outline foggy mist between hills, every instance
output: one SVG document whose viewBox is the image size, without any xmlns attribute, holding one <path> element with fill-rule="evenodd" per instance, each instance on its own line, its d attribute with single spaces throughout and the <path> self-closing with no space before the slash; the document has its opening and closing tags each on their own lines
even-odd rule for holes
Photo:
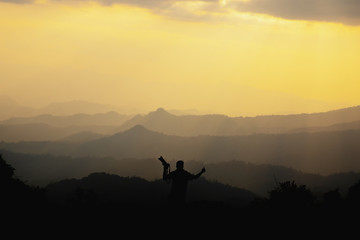
<svg viewBox="0 0 360 240">
<path fill-rule="evenodd" d="M 320 191 L 341 186 L 345 189 L 358 175 L 360 168 L 359 162 L 360 148 L 358 141 L 360 130 L 360 107 L 353 107 L 326 112 L 309 114 L 260 116 L 256 117 L 230 117 L 223 115 L 202 115 L 186 114 L 174 115 L 162 107 L 146 114 L 128 115 L 114 112 L 91 114 L 79 114 L 58 116 L 49 114 L 30 117 L 11 118 L 0 123 L 2 133 L 0 147 L 3 153 L 18 170 L 19 176 L 33 184 L 44 185 L 67 178 L 82 178 L 93 172 L 104 172 L 118 174 L 122 176 L 137 176 L 150 180 L 161 179 L 161 164 L 155 159 L 160 155 L 165 155 L 174 167 L 176 160 L 183 159 L 194 172 L 203 165 L 209 168 L 207 178 L 266 195 L 269 188 L 273 187 L 279 180 L 295 179 L 312 186 Z"/>
</svg>

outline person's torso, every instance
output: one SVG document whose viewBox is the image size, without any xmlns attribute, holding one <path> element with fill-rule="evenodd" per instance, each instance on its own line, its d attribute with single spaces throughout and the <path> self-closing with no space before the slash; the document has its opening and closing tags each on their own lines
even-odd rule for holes
<svg viewBox="0 0 360 240">
<path fill-rule="evenodd" d="M 184 170 L 175 170 L 175 171 L 171 173 L 171 175 L 173 187 L 174 188 L 178 189 L 179 191 L 184 190 L 186 189 L 188 181 L 191 179 L 191 174 Z"/>
</svg>

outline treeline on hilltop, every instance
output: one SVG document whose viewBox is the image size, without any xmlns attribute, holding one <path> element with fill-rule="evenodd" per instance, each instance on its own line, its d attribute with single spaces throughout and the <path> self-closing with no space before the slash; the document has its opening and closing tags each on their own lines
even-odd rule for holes
<svg viewBox="0 0 360 240">
<path fill-rule="evenodd" d="M 22 212 L 38 213 L 42 211 L 50 213 L 57 209 L 65 210 L 68 215 L 86 209 L 92 212 L 108 209 L 101 214 L 112 214 L 117 211 L 125 211 L 136 212 L 140 209 L 165 209 L 167 193 L 169 192 L 169 184 L 159 180 L 151 181 L 136 177 L 122 177 L 105 173 L 94 173 L 82 179 L 69 179 L 50 184 L 44 188 L 30 186 L 14 177 L 15 169 L 0 156 L 1 195 L 2 207 L 9 212 L 18 215 Z M 360 181 L 355 182 L 348 190 L 346 196 L 342 196 L 338 189 L 333 189 L 327 192 L 321 197 L 316 197 L 306 185 L 299 185 L 294 181 L 279 182 L 276 188 L 269 190 L 269 196 L 264 198 L 258 197 L 251 192 L 215 182 L 211 182 L 204 179 L 200 179 L 189 186 L 189 200 L 187 204 L 188 209 L 210 213 L 231 214 L 237 214 L 241 213 L 245 216 L 277 216 L 281 213 L 292 217 L 300 215 L 323 217 L 341 217 L 356 216 L 360 209 Z"/>
<path fill-rule="evenodd" d="M 101 172 L 96 172 L 80 179 L 71 178 L 48 184 L 46 187 L 36 187 L 27 184 L 15 177 L 15 169 L 3 159 L 1 154 L 1 183 L 4 203 L 11 205 L 16 208 L 23 206 L 24 201 L 29 200 L 29 204 L 39 203 L 54 207 L 70 207 L 84 205 L 95 204 L 92 206 L 102 206 L 106 205 L 113 206 L 138 206 L 157 207 L 166 204 L 168 194 L 170 190 L 170 184 L 162 180 L 155 180 L 151 181 L 138 177 L 123 177 L 118 175 Z M 205 201 L 221 203 L 230 203 L 235 206 L 243 206 L 251 202 L 256 197 L 252 192 L 227 185 L 217 182 L 200 179 L 190 184 L 189 189 L 190 201 Z M 42 201 L 35 201 L 36 197 L 40 200 Z"/>
<path fill-rule="evenodd" d="M 94 172 L 103 172 L 123 176 L 137 176 L 145 179 L 151 182 L 162 177 L 162 167 L 159 161 L 155 158 L 136 159 L 132 158 L 124 159 L 118 159 L 111 157 L 89 157 L 75 158 L 67 156 L 54 156 L 47 154 L 40 155 L 15 153 L 7 151 L 1 151 L 5 160 L 16 169 L 16 175 L 21 179 L 26 180 L 29 185 L 34 185 L 44 187 L 51 183 L 58 182 L 64 179 L 80 179 L 85 177 Z M 305 185 L 311 189 L 317 196 L 321 195 L 329 190 L 338 188 L 341 194 L 345 195 L 349 187 L 360 178 L 360 173 L 356 172 L 345 172 L 333 174 L 326 176 L 306 173 L 290 168 L 282 166 L 267 164 L 257 164 L 241 161 L 230 161 L 215 163 L 204 163 L 196 161 L 186 161 L 186 167 L 189 172 L 198 172 L 204 165 L 208 171 L 205 176 L 206 179 L 216 181 L 236 187 L 248 190 L 260 196 L 267 197 L 269 189 L 276 187 L 277 182 L 282 182 L 293 179 L 296 183 Z M 175 166 L 175 161 L 169 160 L 171 166 Z"/>
</svg>

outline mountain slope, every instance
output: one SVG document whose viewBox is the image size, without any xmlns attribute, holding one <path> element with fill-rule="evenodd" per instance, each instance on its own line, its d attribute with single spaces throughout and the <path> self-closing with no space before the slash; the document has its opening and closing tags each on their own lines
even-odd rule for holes
<svg viewBox="0 0 360 240">
<path fill-rule="evenodd" d="M 137 158 L 156 158 L 160 155 L 174 159 L 195 160 L 210 163 L 237 160 L 259 164 L 272 164 L 290 167 L 304 172 L 325 174 L 326 175 L 338 172 L 355 171 L 360 170 L 360 130 L 333 132 L 307 133 L 266 135 L 260 134 L 248 136 L 221 137 L 213 136 L 185 137 L 171 136 L 150 131 L 139 125 L 127 131 L 92 141 L 83 143 L 57 142 L 30 142 L 8 143 L 0 142 L 0 149 L 22 153 L 45 154 L 51 154 L 57 156 L 92 157 Z"/>
<path fill-rule="evenodd" d="M 31 123 L 27 124 L 7 125 L 0 124 L 0 141 L 12 142 L 27 141 L 55 141 L 63 139 L 70 136 L 84 132 L 93 132 L 99 134 L 107 135 L 113 132 L 114 128 L 113 126 L 99 126 L 95 125 L 87 126 L 69 126 L 63 127 L 51 126 L 47 124 L 41 123 Z"/>
<path fill-rule="evenodd" d="M 13 118 L 0 122 L 0 141 L 16 142 L 17 141 L 49 141 L 60 140 L 78 134 L 85 132 L 92 132 L 96 134 L 108 135 L 116 133 L 116 129 L 132 116 L 122 115 L 115 112 L 109 112 L 105 113 L 91 115 L 87 114 L 79 114 L 67 116 L 39 115 L 34 117 L 22 118 Z M 89 139 L 90 141 L 90 138 L 84 138 L 84 140 Z"/>
<path fill-rule="evenodd" d="M 133 117 L 126 115 L 121 115 L 115 112 L 111 112 L 91 115 L 87 114 L 78 114 L 66 116 L 41 115 L 28 118 L 14 118 L 0 122 L 2 129 L 7 134 L 0 135 L 0 140 L 6 141 L 35 140 L 52 140 L 65 137 L 64 135 L 50 135 L 52 129 L 47 131 L 48 138 L 39 138 L 34 134 L 25 136 L 26 132 L 42 131 L 32 124 L 45 124 L 56 128 L 60 127 L 73 128 L 74 131 L 67 135 L 71 135 L 85 131 L 90 131 L 101 134 L 112 134 L 125 131 L 130 129 L 137 125 L 142 125 L 150 130 L 169 135 L 183 136 L 187 137 L 192 136 L 206 135 L 211 136 L 243 136 L 255 134 L 278 134 L 302 132 L 337 131 L 360 129 L 360 107 L 353 107 L 351 108 L 321 113 L 289 115 L 246 117 L 230 117 L 223 115 L 188 115 L 176 116 L 168 112 L 161 108 L 146 115 L 137 115 Z M 15 130 L 17 125 L 24 134 Z M 74 133 L 76 127 L 80 129 Z"/>
<path fill-rule="evenodd" d="M 161 154 L 179 159 L 197 160 L 207 162 L 217 162 L 233 160 L 241 160 L 254 163 L 267 163 L 291 167 L 305 172 L 326 174 L 354 170 L 360 170 L 360 142 L 356 140 L 360 138 L 360 130 L 335 132 L 287 134 L 279 135 L 259 135 L 228 137 L 205 136 L 193 137 L 181 137 L 165 135 L 149 131 L 139 126 L 127 131 L 108 138 L 98 140 L 84 144 L 73 152 L 74 156 L 106 156 L 143 158 L 148 157 L 155 157 Z"/>
<path fill-rule="evenodd" d="M 42 123 L 57 127 L 80 126 L 91 126 L 95 125 L 102 126 L 119 126 L 129 119 L 132 116 L 119 114 L 116 112 L 108 112 L 106 113 L 102 113 L 90 115 L 91 114 L 78 114 L 63 116 L 52 115 L 48 114 L 44 115 L 39 115 L 32 117 L 25 118 L 25 117 L 12 118 L 7 120 L 2 121 L 1 124 L 6 125 L 18 125 L 27 124 Z"/>
<path fill-rule="evenodd" d="M 46 189 L 49 199 L 60 204 L 70 204 L 77 200 L 83 200 L 77 198 L 77 194 L 80 188 L 86 191 L 92 191 L 96 196 L 96 201 L 107 204 L 140 204 L 141 206 L 162 204 L 166 203 L 167 196 L 170 190 L 170 185 L 161 180 L 153 181 L 148 181 L 142 178 L 136 177 L 123 177 L 116 175 L 104 173 L 93 173 L 88 176 L 81 179 L 72 179 L 64 180 L 48 185 Z M 254 194 L 248 191 L 219 183 L 211 182 L 204 179 L 200 179 L 189 182 L 188 201 L 212 201 L 228 203 L 236 205 L 245 205 L 249 203 L 255 198 Z"/>
<path fill-rule="evenodd" d="M 261 133 L 270 134 L 288 133 L 296 129 L 301 129 L 316 128 L 329 127 L 336 124 L 345 124 L 357 121 L 360 121 L 360 106 L 326 112 L 309 114 L 282 115 L 249 117 L 230 117 L 223 115 L 192 115 L 176 116 L 160 108 L 146 115 L 138 115 L 124 123 L 124 124 L 116 130 L 123 131 L 140 124 L 150 130 L 159 132 L 170 135 L 185 136 L 211 135 L 222 136 L 248 135 Z M 354 126 L 357 130 L 360 127 L 349 125 L 343 125 L 342 130 L 351 130 Z"/>
<path fill-rule="evenodd" d="M 338 131 L 355 130 L 359 130 L 360 128 L 360 121 L 354 121 L 352 122 L 335 124 L 330 126 L 320 127 L 312 127 L 297 129 L 292 130 L 288 133 L 294 133 L 309 132 L 307 133 L 314 132 L 327 132 Z"/>
<path fill-rule="evenodd" d="M 104 137 L 104 135 L 96 133 L 89 131 L 84 131 L 82 132 L 76 133 L 74 134 L 61 139 L 59 139 L 57 140 L 63 142 L 78 143 L 91 141 L 102 138 Z"/>
</svg>

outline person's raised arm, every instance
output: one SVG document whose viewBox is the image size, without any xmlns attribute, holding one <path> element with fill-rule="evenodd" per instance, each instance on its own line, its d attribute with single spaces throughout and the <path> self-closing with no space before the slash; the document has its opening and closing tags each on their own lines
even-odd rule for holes
<svg viewBox="0 0 360 240">
<path fill-rule="evenodd" d="M 158 159 L 160 160 L 163 166 L 163 180 L 168 180 L 170 178 L 169 175 L 169 170 L 170 166 L 161 155 Z"/>
<path fill-rule="evenodd" d="M 163 168 L 163 180 L 167 180 L 170 179 L 169 174 L 169 170 L 168 172 L 169 166 L 168 165 L 164 165 Z"/>
<path fill-rule="evenodd" d="M 203 167 L 201 171 L 193 177 L 196 179 L 198 178 L 205 172 L 206 172 L 205 168 Z"/>
</svg>

